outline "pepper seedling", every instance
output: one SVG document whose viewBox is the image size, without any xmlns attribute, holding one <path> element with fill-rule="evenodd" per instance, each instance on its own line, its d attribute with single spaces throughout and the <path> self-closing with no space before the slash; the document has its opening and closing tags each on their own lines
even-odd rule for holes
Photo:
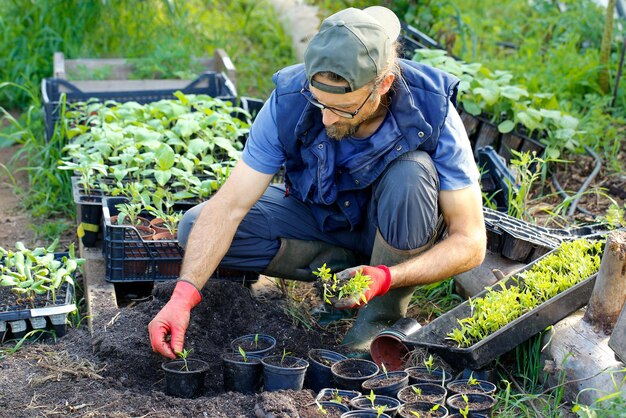
<svg viewBox="0 0 626 418">
<path fill-rule="evenodd" d="M 181 370 L 189 371 L 187 358 L 193 349 L 184 349 L 180 352 L 175 352 L 176 355 L 183 360 L 184 364 Z"/>
<path fill-rule="evenodd" d="M 247 362 L 248 361 L 247 354 L 244 349 L 240 346 L 238 346 L 238 350 L 244 361 L 245 362 Z"/>
<path fill-rule="evenodd" d="M 335 274 L 331 274 L 330 270 L 325 263 L 313 273 L 322 285 L 322 298 L 325 303 L 332 304 L 332 299 L 353 298 L 356 300 L 362 300 L 364 304 L 368 302 L 364 293 L 368 290 L 372 280 L 370 276 L 363 274 L 362 270 L 358 270 L 351 279 L 343 280 L 339 280 Z"/>
<path fill-rule="evenodd" d="M 372 389 L 371 391 L 370 389 L 370 394 L 365 397 L 370 401 L 373 408 L 375 406 L 375 402 L 376 396 Z"/>
</svg>

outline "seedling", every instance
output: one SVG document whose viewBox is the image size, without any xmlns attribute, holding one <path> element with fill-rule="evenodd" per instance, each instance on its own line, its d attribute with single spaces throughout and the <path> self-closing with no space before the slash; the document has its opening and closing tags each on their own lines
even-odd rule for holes
<svg viewBox="0 0 626 418">
<path fill-rule="evenodd" d="M 419 397 L 421 397 L 422 393 L 422 389 L 414 386 L 411 386 L 412 389 L 415 394 Z"/>
<path fill-rule="evenodd" d="M 431 353 L 428 358 L 429 359 L 424 359 L 423 363 L 427 370 L 428 374 L 431 374 L 433 369 L 432 368 L 434 363 L 434 359 Z"/>
<path fill-rule="evenodd" d="M 368 302 L 364 293 L 368 290 L 372 280 L 370 276 L 363 274 L 362 270 L 358 270 L 351 279 L 341 280 L 337 278 L 336 274 L 331 275 L 330 268 L 326 267 L 325 263 L 313 273 L 322 284 L 323 292 L 322 298 L 327 304 L 332 304 L 332 299 L 340 300 L 343 298 L 353 298 L 358 301 L 360 300 L 364 303 Z"/>
<path fill-rule="evenodd" d="M 238 350 L 244 361 L 245 362 L 247 362 L 248 361 L 247 354 L 244 349 L 240 346 L 238 346 Z"/>
<path fill-rule="evenodd" d="M 468 379 L 468 384 L 471 385 L 478 385 L 479 383 L 479 381 L 475 378 L 473 377 L 473 373 L 471 373 Z"/>
<path fill-rule="evenodd" d="M 377 417 L 377 418 L 381 416 L 385 411 L 386 409 L 386 405 L 380 405 L 376 407 Z"/>
<path fill-rule="evenodd" d="M 329 401 L 341 404 L 343 403 L 343 399 L 342 398 L 339 394 L 338 390 L 334 390 L 332 393 L 332 397 Z"/>
<path fill-rule="evenodd" d="M 326 415 L 328 414 L 328 412 L 319 402 L 315 401 L 316 404 L 321 414 Z"/>
<path fill-rule="evenodd" d="M 469 414 L 469 399 L 467 395 L 466 394 L 462 394 L 461 396 L 465 403 L 465 407 L 463 408 L 459 408 L 459 412 L 464 418 L 468 418 Z"/>
<path fill-rule="evenodd" d="M 259 336 L 258 332 L 256 335 L 255 333 L 254 339 L 255 349 L 258 349 L 258 344 Z"/>
<path fill-rule="evenodd" d="M 284 362 L 285 358 L 291 354 L 291 352 L 288 352 L 284 347 L 283 352 L 283 354 L 282 354 L 280 363 L 281 365 L 282 366 Z"/>
<path fill-rule="evenodd" d="M 188 365 L 187 358 L 193 349 L 188 349 L 190 350 L 184 349 L 180 352 L 176 352 L 175 354 L 180 358 L 183 360 L 184 364 L 181 370 L 189 371 Z"/>
<path fill-rule="evenodd" d="M 375 406 L 375 402 L 376 396 L 372 389 L 371 391 L 370 389 L 370 394 L 365 397 L 370 401 L 373 408 Z"/>
<path fill-rule="evenodd" d="M 385 363 L 381 363 L 381 366 L 385 375 L 385 377 L 388 379 L 389 378 L 387 369 L 386 368 L 384 364 Z"/>
</svg>

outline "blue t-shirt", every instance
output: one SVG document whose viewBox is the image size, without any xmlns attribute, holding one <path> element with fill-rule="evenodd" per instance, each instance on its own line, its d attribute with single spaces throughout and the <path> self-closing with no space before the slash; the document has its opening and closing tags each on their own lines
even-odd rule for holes
<svg viewBox="0 0 626 418">
<path fill-rule="evenodd" d="M 455 108 L 450 103 L 448 113 L 435 150 L 431 155 L 439 176 L 441 190 L 458 190 L 469 186 L 478 180 L 479 174 L 464 126 Z M 278 138 L 277 124 L 279 123 L 275 108 L 275 92 L 273 92 L 258 114 L 250 130 L 250 134 L 242 155 L 244 162 L 257 171 L 267 174 L 275 174 L 285 162 L 286 156 Z M 347 138 L 336 142 L 336 151 L 337 161 L 341 162 L 352 157 L 367 144 L 369 138 Z M 381 126 L 372 136 L 385 135 L 389 132 L 398 130 L 394 119 L 388 115 Z"/>
</svg>

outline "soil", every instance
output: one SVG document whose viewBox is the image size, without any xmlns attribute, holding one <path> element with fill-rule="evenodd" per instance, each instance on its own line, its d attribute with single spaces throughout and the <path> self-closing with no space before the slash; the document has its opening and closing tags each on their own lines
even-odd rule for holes
<svg viewBox="0 0 626 418">
<path fill-rule="evenodd" d="M 401 410 L 402 414 L 399 414 L 398 417 L 403 418 L 405 417 L 410 418 L 415 416 L 419 416 L 421 418 L 436 418 L 444 416 L 445 414 L 444 410 L 436 411 L 429 411 L 431 410 L 426 411 L 418 408 L 407 406 Z M 413 415 L 416 413 L 417 415 Z"/>
<path fill-rule="evenodd" d="M 492 384 L 488 382 L 484 382 L 480 381 L 475 384 L 470 384 L 465 381 L 459 381 L 457 382 L 451 382 L 447 385 L 447 389 L 453 394 L 461 393 L 464 394 L 490 394 L 494 392 L 496 388 Z"/>
<path fill-rule="evenodd" d="M 262 300 L 253 298 L 248 289 L 237 283 L 213 279 L 203 290 L 203 300 L 193 311 L 184 347 L 193 350 L 190 357 L 207 361 L 209 365 L 205 396 L 191 400 L 168 397 L 163 392 L 163 373 L 160 366 L 164 359 L 151 351 L 147 331 L 147 324 L 168 300 L 173 288 L 173 282 L 156 285 L 151 297 L 126 308 L 112 309 L 91 338 L 86 327 L 70 328 L 65 336 L 54 342 L 27 344 L 21 350 L 0 359 L 0 410 L 11 410 L 14 417 L 48 416 L 161 417 L 316 417 L 313 392 L 309 390 L 272 392 L 248 395 L 223 391 L 221 354 L 229 350 L 231 340 L 242 335 L 260 333 L 274 336 L 278 342 L 274 353 L 279 354 L 285 349 L 304 359 L 311 348 L 338 349 L 335 334 L 321 329 L 306 330 L 293 324 L 293 320 L 283 310 L 282 300 Z"/>
<path fill-rule="evenodd" d="M 448 401 L 451 406 L 458 409 L 463 409 L 468 406 L 470 412 L 476 412 L 485 411 L 489 409 L 494 406 L 495 402 L 494 398 L 488 397 L 483 398 L 481 395 L 481 397 L 469 398 L 468 403 L 460 397 L 456 398 L 449 398 Z"/>
<path fill-rule="evenodd" d="M 432 369 L 430 372 L 426 369 L 418 366 L 418 367 L 407 369 L 406 370 L 409 374 L 411 382 L 422 383 L 432 383 L 441 384 L 443 377 L 446 372 L 440 369 Z M 445 380 L 449 380 L 450 376 L 446 376 Z"/>
<path fill-rule="evenodd" d="M 434 386 L 422 387 L 424 386 L 418 387 L 421 389 L 421 393 L 419 395 L 413 390 L 414 386 L 410 386 L 402 389 L 398 394 L 398 399 L 402 400 L 405 403 L 418 402 L 424 402 L 439 403 L 444 399 L 445 395 L 445 390 L 442 386 L 436 385 L 438 386 Z M 432 387 L 432 389 L 428 388 Z"/>
<path fill-rule="evenodd" d="M 374 389 L 385 388 L 396 384 L 400 382 L 406 378 L 406 375 L 402 376 L 395 376 L 387 378 L 378 378 L 374 380 L 370 380 L 363 383 L 363 388 L 367 390 Z"/>
</svg>

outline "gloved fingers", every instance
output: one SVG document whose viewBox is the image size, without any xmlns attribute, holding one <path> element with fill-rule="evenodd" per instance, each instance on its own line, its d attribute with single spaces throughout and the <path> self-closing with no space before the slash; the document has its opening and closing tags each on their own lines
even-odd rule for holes
<svg viewBox="0 0 626 418">
<path fill-rule="evenodd" d="M 159 321 L 153 320 L 148 327 L 151 345 L 153 351 L 171 359 L 175 359 L 176 355 L 173 351 L 169 343 L 166 339 L 167 335 L 169 335 L 169 326 L 166 324 Z"/>
<path fill-rule="evenodd" d="M 171 337 L 170 344 L 171 348 L 175 353 L 179 353 L 183 351 L 184 347 L 184 343 L 186 328 L 187 328 L 188 320 L 183 323 L 179 324 L 176 326 L 172 326 L 171 333 Z"/>
<path fill-rule="evenodd" d="M 336 274 L 337 279 L 340 280 L 348 280 L 352 278 L 358 271 L 364 269 L 362 268 L 366 266 L 361 265 L 361 266 L 354 267 L 346 269 L 337 273 Z"/>
</svg>

